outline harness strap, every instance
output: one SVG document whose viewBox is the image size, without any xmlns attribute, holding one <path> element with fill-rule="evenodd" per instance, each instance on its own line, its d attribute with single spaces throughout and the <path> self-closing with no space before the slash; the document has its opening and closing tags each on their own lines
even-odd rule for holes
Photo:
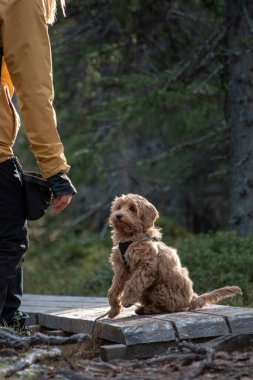
<svg viewBox="0 0 253 380">
<path fill-rule="evenodd" d="M 130 245 L 134 242 L 130 241 L 125 241 L 127 242 L 121 242 L 118 244 L 120 253 L 120 257 L 123 264 L 127 267 L 129 267 L 129 264 L 126 259 L 125 255 L 127 248 L 128 250 L 129 245 Z"/>
<path fill-rule="evenodd" d="M 154 241 L 158 241 L 157 240 L 156 238 L 147 237 L 141 238 L 143 239 L 133 241 L 119 242 L 118 246 L 119 248 L 120 254 L 120 258 L 122 262 L 125 266 L 125 267 L 129 269 L 130 268 L 130 264 L 128 260 L 127 260 L 125 255 L 128 248 L 132 243 L 141 242 L 150 240 Z"/>
</svg>

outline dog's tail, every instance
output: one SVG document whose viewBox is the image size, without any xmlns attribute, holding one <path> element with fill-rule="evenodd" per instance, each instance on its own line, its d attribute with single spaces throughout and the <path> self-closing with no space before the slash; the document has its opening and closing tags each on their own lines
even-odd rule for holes
<svg viewBox="0 0 253 380">
<path fill-rule="evenodd" d="M 214 304 L 221 300 L 225 298 L 232 297 L 236 295 L 241 295 L 242 293 L 241 289 L 239 287 L 235 286 L 227 286 L 222 288 L 214 290 L 210 292 L 197 296 L 191 301 L 189 308 L 189 310 L 193 310 L 201 308 L 206 306 L 210 304 Z"/>
</svg>

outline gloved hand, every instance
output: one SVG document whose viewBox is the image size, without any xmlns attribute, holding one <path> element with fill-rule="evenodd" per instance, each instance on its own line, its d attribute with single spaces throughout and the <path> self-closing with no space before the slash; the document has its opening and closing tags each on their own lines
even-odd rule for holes
<svg viewBox="0 0 253 380">
<path fill-rule="evenodd" d="M 72 198 L 72 196 L 76 194 L 77 192 L 74 186 L 71 181 L 66 174 L 58 174 L 48 178 L 49 183 L 55 199 L 52 206 L 53 208 L 57 213 L 63 210 L 70 202 Z"/>
<path fill-rule="evenodd" d="M 48 181 L 51 187 L 54 197 L 56 197 L 60 195 L 66 195 L 68 194 L 75 195 L 77 192 L 74 186 L 69 178 L 66 174 L 62 174 L 60 173 L 48 178 Z"/>
</svg>

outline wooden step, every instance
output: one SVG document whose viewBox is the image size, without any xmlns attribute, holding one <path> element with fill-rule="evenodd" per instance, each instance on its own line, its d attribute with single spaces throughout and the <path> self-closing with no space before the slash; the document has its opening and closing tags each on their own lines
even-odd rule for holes
<svg viewBox="0 0 253 380">
<path fill-rule="evenodd" d="M 234 307 L 219 305 L 213 305 L 197 311 L 167 314 L 162 314 L 138 316 L 134 313 L 135 307 L 125 309 L 115 320 L 105 319 L 97 321 L 94 333 L 96 337 L 101 338 L 119 345 L 119 349 L 106 346 L 102 350 L 104 358 L 116 357 L 115 351 L 121 357 L 125 355 L 129 356 L 148 355 L 152 352 L 164 350 L 170 344 L 182 340 L 210 339 L 219 336 L 235 333 L 253 333 L 253 308 Z M 69 332 L 83 332 L 91 334 L 95 319 L 104 314 L 109 310 L 107 298 L 99 297 L 82 297 L 60 296 L 37 295 L 25 294 L 23 297 L 22 310 L 30 313 L 32 322 L 48 328 L 59 329 Z M 151 345 L 147 350 L 147 344 Z M 154 350 L 150 349 L 153 344 Z"/>
</svg>

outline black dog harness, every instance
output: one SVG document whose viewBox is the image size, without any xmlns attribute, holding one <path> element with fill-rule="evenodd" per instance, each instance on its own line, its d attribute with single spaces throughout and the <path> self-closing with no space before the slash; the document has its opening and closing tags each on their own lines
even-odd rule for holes
<svg viewBox="0 0 253 380">
<path fill-rule="evenodd" d="M 144 238 L 139 240 L 133 241 L 119 242 L 118 246 L 120 254 L 120 258 L 122 262 L 128 270 L 129 268 L 130 270 L 130 264 L 126 258 L 126 256 L 125 255 L 128 248 L 131 244 L 137 242 L 141 242 L 150 240 L 155 241 L 159 241 L 155 238 L 147 237 Z"/>
<path fill-rule="evenodd" d="M 126 259 L 125 255 L 127 248 L 128 250 L 129 245 L 130 245 L 134 242 L 132 241 L 127 241 L 125 242 L 120 242 L 118 245 L 120 253 L 120 256 L 121 260 L 126 267 L 129 268 L 130 266 Z"/>
</svg>

